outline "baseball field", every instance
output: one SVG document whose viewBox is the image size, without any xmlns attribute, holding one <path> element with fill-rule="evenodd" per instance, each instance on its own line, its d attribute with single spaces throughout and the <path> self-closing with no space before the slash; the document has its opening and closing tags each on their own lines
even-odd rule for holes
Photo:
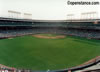
<svg viewBox="0 0 100 72">
<path fill-rule="evenodd" d="M 3 64 L 11 67 L 22 68 L 37 70 L 46 70 L 51 69 L 49 70 L 63 69 L 79 65 L 95 57 L 100 55 L 100 40 L 89 39 L 76 37 L 70 36 L 66 36 L 65 38 L 61 39 L 50 39 L 40 38 L 34 37 L 30 35 L 30 36 L 17 37 L 12 39 L 1 39 L 0 42 L 0 64 Z"/>
</svg>

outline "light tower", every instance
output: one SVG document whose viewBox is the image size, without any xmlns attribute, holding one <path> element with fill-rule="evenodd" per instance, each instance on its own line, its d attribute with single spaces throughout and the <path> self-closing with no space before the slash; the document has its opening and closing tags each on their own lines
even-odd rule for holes
<svg viewBox="0 0 100 72">
<path fill-rule="evenodd" d="M 10 10 L 8 10 L 8 14 L 10 18 L 21 18 L 21 12 L 14 11 Z"/>
<path fill-rule="evenodd" d="M 81 13 L 81 19 L 97 19 L 98 17 L 98 13 L 96 12 L 84 12 L 86 13 Z"/>
<path fill-rule="evenodd" d="M 32 14 L 28 13 L 24 13 L 24 19 L 32 19 Z"/>
<path fill-rule="evenodd" d="M 74 18 L 74 14 L 68 14 L 67 16 L 68 20 L 73 20 Z"/>
</svg>

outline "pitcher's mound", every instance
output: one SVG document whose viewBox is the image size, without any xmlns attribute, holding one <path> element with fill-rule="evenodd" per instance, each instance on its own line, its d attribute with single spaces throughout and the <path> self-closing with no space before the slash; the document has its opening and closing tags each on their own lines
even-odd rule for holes
<svg viewBox="0 0 100 72">
<path fill-rule="evenodd" d="M 32 36 L 39 38 L 52 39 L 56 39 L 65 38 L 66 36 L 65 35 L 61 35 L 51 34 L 37 34 Z"/>
</svg>

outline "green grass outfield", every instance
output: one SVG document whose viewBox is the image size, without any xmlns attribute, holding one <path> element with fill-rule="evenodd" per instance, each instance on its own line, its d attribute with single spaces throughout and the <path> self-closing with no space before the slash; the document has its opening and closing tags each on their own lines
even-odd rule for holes
<svg viewBox="0 0 100 72">
<path fill-rule="evenodd" d="M 67 36 L 66 38 L 62 39 L 42 39 L 31 36 L 26 36 L 22 37 L 18 37 L 13 39 L 1 39 L 0 42 L 0 64 L 2 64 L 13 67 L 22 68 L 26 68 L 36 70 L 45 70 L 49 69 L 51 70 L 62 69 L 78 65 L 83 63 L 95 57 L 100 55 L 100 40 L 90 40 L 83 38 L 73 37 Z"/>
</svg>

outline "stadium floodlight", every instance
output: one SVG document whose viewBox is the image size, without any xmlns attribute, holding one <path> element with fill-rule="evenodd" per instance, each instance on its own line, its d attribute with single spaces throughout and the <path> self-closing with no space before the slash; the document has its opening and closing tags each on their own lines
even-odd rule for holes
<svg viewBox="0 0 100 72">
<path fill-rule="evenodd" d="M 21 18 L 21 12 L 14 11 L 10 10 L 8 10 L 8 14 L 10 18 Z"/>
<path fill-rule="evenodd" d="M 32 19 L 32 14 L 28 13 L 24 13 L 24 18 L 27 19 Z"/>
<path fill-rule="evenodd" d="M 81 18 L 84 19 L 94 19 L 98 18 L 98 13 L 96 12 L 84 12 L 86 13 L 81 13 Z"/>
<path fill-rule="evenodd" d="M 70 20 L 74 19 L 74 14 L 68 14 L 67 16 L 68 20 Z"/>
<path fill-rule="evenodd" d="M 81 14 L 82 19 L 88 19 L 89 13 L 87 12 Z"/>
</svg>

